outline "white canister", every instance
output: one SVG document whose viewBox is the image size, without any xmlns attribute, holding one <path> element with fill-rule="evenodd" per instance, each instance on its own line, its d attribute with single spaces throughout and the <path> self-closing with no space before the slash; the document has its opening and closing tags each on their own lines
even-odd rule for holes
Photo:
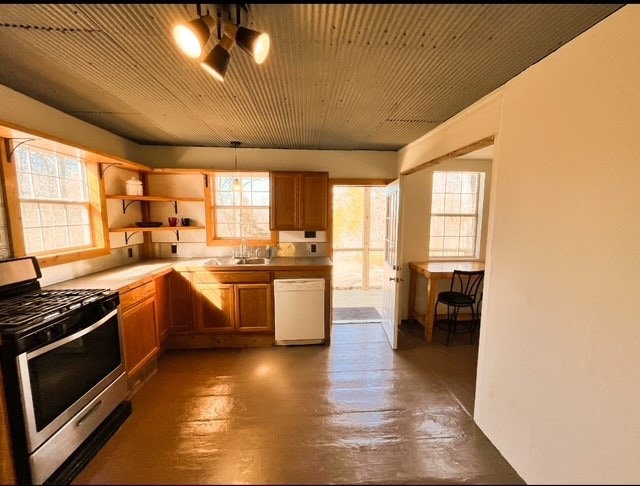
<svg viewBox="0 0 640 486">
<path fill-rule="evenodd" d="M 143 195 L 143 191 L 142 182 L 133 177 L 126 181 L 126 195 L 140 196 Z"/>
</svg>

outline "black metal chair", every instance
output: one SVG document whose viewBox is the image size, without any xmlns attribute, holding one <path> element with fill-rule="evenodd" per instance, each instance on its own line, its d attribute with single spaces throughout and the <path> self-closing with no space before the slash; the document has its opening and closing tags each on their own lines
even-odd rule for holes
<svg viewBox="0 0 640 486">
<path fill-rule="evenodd" d="M 447 338 L 446 345 L 449 346 L 452 334 L 460 334 L 468 332 L 470 336 L 470 343 L 473 344 L 473 335 L 479 323 L 479 308 L 482 298 L 482 292 L 478 299 L 478 294 L 481 290 L 485 270 L 471 271 L 454 270 L 450 290 L 440 292 L 437 298 L 434 313 L 434 322 L 437 327 L 447 332 Z M 438 307 L 440 304 L 447 305 L 447 319 L 438 319 Z M 470 319 L 459 319 L 460 310 L 466 308 L 470 310 Z"/>
</svg>

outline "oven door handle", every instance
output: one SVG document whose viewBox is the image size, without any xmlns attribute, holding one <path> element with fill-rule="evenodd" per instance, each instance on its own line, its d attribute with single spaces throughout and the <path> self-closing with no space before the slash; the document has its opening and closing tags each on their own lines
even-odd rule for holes
<svg viewBox="0 0 640 486">
<path fill-rule="evenodd" d="M 110 312 L 105 316 L 90 326 L 79 331 L 60 340 L 58 340 L 42 348 L 26 353 L 27 360 L 31 359 L 64 345 L 89 333 L 96 329 L 112 318 L 118 311 L 118 307 Z"/>
<path fill-rule="evenodd" d="M 102 405 L 102 401 L 100 400 L 92 406 L 80 419 L 78 419 L 75 425 L 77 427 L 81 426 L 84 421 Z"/>
</svg>

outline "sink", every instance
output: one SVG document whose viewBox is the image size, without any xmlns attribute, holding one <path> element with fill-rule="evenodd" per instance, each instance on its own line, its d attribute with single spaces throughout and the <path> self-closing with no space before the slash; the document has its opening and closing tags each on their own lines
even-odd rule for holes
<svg viewBox="0 0 640 486">
<path fill-rule="evenodd" d="M 244 265 L 265 265 L 269 264 L 270 260 L 271 259 L 265 258 L 241 258 L 239 259 L 234 259 L 235 264 L 234 262 L 233 264 Z"/>
<path fill-rule="evenodd" d="M 271 262 L 269 258 L 258 258 L 254 257 L 238 258 L 214 258 L 210 260 L 205 263 L 206 266 L 223 266 L 246 265 L 267 265 Z"/>
</svg>

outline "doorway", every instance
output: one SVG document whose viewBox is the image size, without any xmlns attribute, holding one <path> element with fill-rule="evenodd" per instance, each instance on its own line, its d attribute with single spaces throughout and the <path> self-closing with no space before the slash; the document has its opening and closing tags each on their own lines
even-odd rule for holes
<svg viewBox="0 0 640 486">
<path fill-rule="evenodd" d="M 333 324 L 354 323 L 380 323 L 382 311 L 384 248 L 385 228 L 385 186 L 333 185 L 332 198 L 332 252 L 333 267 L 332 286 Z"/>
</svg>

